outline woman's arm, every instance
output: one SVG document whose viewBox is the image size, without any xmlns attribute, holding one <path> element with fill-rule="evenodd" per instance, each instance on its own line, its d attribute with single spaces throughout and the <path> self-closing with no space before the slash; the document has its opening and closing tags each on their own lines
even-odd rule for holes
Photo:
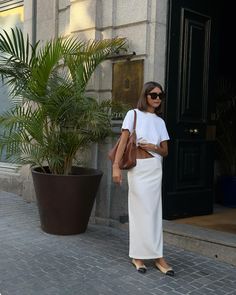
<svg viewBox="0 0 236 295">
<path fill-rule="evenodd" d="M 160 144 L 160 146 L 149 143 L 140 143 L 139 146 L 143 149 L 147 151 L 150 151 L 155 152 L 159 154 L 163 157 L 166 157 L 168 154 L 168 142 L 166 141 L 162 141 Z"/>
<path fill-rule="evenodd" d="M 130 134 L 128 130 L 123 130 L 121 136 L 119 144 L 117 150 L 114 162 L 113 163 L 113 175 L 112 173 L 113 180 L 116 184 L 117 183 L 121 184 L 122 182 L 122 176 L 121 171 L 119 167 L 119 163 L 123 155 L 127 142 L 128 139 Z"/>
</svg>

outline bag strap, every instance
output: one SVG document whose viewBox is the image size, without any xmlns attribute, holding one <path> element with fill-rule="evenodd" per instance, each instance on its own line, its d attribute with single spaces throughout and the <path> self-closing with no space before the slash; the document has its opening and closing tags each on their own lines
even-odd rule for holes
<svg viewBox="0 0 236 295">
<path fill-rule="evenodd" d="M 133 127 L 133 131 L 136 131 L 136 127 L 137 115 L 136 110 L 134 110 L 134 120 Z"/>
</svg>

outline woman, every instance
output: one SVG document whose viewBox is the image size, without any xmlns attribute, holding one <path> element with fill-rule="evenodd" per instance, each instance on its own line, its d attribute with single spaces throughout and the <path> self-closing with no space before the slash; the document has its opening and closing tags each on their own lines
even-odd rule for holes
<svg viewBox="0 0 236 295">
<path fill-rule="evenodd" d="M 167 275 L 174 276 L 174 271 L 167 263 L 163 257 L 163 241 L 162 218 L 161 185 L 162 187 L 162 158 L 168 155 L 168 147 L 167 143 L 169 136 L 164 122 L 158 115 L 164 95 L 162 87 L 158 82 L 146 82 L 144 86 L 138 102 L 136 111 L 137 115 L 136 127 L 137 141 L 137 165 L 128 171 L 128 178 L 129 194 L 128 198 L 129 212 L 129 232 L 130 238 L 129 255 L 132 259 L 132 263 L 140 273 L 146 273 L 146 267 L 143 261 L 145 259 L 154 259 L 155 265 L 159 270 Z M 118 164 L 123 155 L 127 140 L 133 128 L 134 116 L 134 111 L 130 109 L 123 120 L 121 138 L 113 165 L 113 182 L 121 184 L 122 180 L 122 175 Z"/>
</svg>

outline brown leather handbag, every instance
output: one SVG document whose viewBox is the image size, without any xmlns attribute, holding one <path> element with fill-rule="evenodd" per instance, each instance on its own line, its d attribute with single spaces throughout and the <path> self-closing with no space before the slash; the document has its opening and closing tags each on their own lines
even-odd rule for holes
<svg viewBox="0 0 236 295">
<path fill-rule="evenodd" d="M 123 170 L 126 170 L 132 168 L 137 165 L 136 164 L 136 119 L 137 115 L 135 109 L 134 112 L 134 117 L 133 130 L 129 137 L 127 141 L 126 147 L 123 154 L 122 158 L 119 163 L 119 168 Z M 108 156 L 112 162 L 113 163 L 115 159 L 116 152 L 119 145 L 120 140 L 120 136 L 114 147 L 109 151 Z"/>
</svg>

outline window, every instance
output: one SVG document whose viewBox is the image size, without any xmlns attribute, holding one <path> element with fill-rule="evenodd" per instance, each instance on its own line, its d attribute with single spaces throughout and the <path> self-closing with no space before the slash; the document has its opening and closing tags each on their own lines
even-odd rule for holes
<svg viewBox="0 0 236 295">
<path fill-rule="evenodd" d="M 24 12 L 23 1 L 0 1 L 0 26 L 1 30 L 3 29 L 7 31 L 9 31 L 11 28 L 16 26 L 22 28 L 23 26 L 24 16 Z M 7 86 L 2 85 L 2 83 L 0 80 L 0 110 L 1 112 L 6 111 L 9 107 L 10 106 Z M 0 157 L 0 161 L 5 162 L 6 162 L 6 160 L 4 154 Z M 0 133 L 4 131 L 0 129 Z"/>
</svg>

